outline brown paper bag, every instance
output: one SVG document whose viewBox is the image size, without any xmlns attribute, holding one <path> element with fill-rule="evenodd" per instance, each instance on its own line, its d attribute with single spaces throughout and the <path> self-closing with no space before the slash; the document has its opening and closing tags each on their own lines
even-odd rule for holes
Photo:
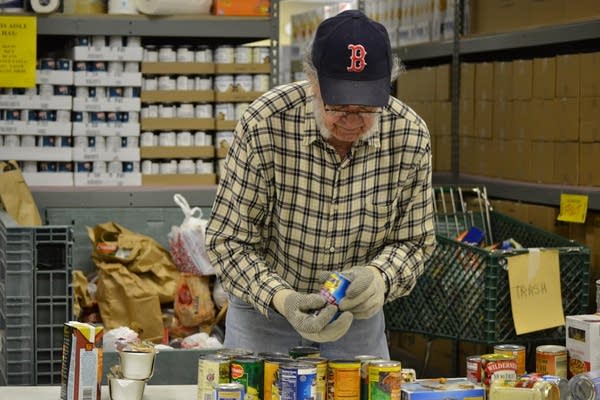
<svg viewBox="0 0 600 400">
<path fill-rule="evenodd" d="M 99 270 L 96 297 L 104 325 L 108 330 L 122 326 L 127 326 L 137 331 L 141 338 L 158 342 L 162 336 L 163 329 L 161 304 L 173 301 L 179 273 L 171 260 L 168 252 L 152 238 L 131 231 L 113 222 L 108 222 L 92 228 L 88 227 L 88 235 L 93 243 L 92 258 Z M 107 247 L 101 246 L 105 241 L 116 242 L 115 254 L 107 253 Z"/>
<path fill-rule="evenodd" d="M 177 292 L 175 297 L 174 306 L 175 315 L 184 327 L 191 327 L 200 325 L 200 324 L 213 321 L 215 316 L 215 309 L 211 293 L 209 276 L 199 276 L 189 273 L 181 273 L 177 288 Z"/>
<path fill-rule="evenodd" d="M 42 220 L 38 209 L 30 190 L 23 177 L 20 169 L 16 161 L 13 160 L 8 162 L 0 161 L 0 201 L 3 207 L 10 216 L 21 226 L 37 226 L 42 225 Z"/>
</svg>

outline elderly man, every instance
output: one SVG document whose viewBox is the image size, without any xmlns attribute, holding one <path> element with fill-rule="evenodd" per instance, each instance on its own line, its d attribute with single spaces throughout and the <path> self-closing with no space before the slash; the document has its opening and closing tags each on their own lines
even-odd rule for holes
<svg viewBox="0 0 600 400">
<path fill-rule="evenodd" d="M 390 95 L 391 82 L 396 78 L 399 63 L 394 59 L 386 29 L 357 10 L 349 10 L 323 21 L 318 28 L 305 64 L 308 80 L 276 87 L 255 100 L 241 118 L 226 160 L 206 234 L 206 245 L 218 277 L 229 297 L 225 339 L 225 346 L 246 348 L 258 352 L 284 352 L 298 345 L 317 345 L 325 358 L 345 358 L 364 353 L 389 359 L 383 310 L 383 304 L 410 293 L 435 245 L 432 198 L 430 138 L 426 124 L 412 109 Z M 330 304 L 317 292 L 331 271 L 339 271 L 351 282 L 339 306 Z"/>
</svg>

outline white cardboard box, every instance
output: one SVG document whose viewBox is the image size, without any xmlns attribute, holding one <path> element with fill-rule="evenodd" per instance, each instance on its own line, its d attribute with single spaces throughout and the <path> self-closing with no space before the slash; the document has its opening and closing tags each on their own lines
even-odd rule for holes
<svg viewBox="0 0 600 400">
<path fill-rule="evenodd" d="M 143 47 L 99 47 L 77 46 L 73 48 L 73 59 L 77 61 L 142 61 L 143 57 Z"/>
<path fill-rule="evenodd" d="M 69 85 L 73 85 L 73 71 L 53 70 L 36 70 L 36 83 L 39 84 Z"/>
<path fill-rule="evenodd" d="M 35 96 L 27 95 L 0 95 L 0 109 L 15 109 L 60 110 L 72 110 L 72 96 L 49 96 L 33 95 Z"/>
<path fill-rule="evenodd" d="M 72 126 L 71 122 L 39 121 L 16 121 L 4 120 L 0 126 L 0 134 L 7 135 L 26 135 L 49 136 L 71 136 Z"/>
<path fill-rule="evenodd" d="M 125 72 L 117 74 L 106 71 L 88 72 L 90 71 L 74 71 L 74 86 L 114 86 L 137 87 L 141 87 L 142 81 L 142 76 L 141 72 Z"/>
<path fill-rule="evenodd" d="M 73 186 L 74 182 L 72 172 L 35 172 L 31 173 L 23 172 L 22 174 L 26 182 L 30 186 Z"/>
<path fill-rule="evenodd" d="M 82 148 L 74 147 L 72 151 L 73 159 L 75 161 L 140 161 L 140 148 L 121 148 L 116 151 L 104 151 L 93 148 Z"/>
<path fill-rule="evenodd" d="M 123 111 L 141 111 L 141 102 L 140 98 L 109 97 L 105 98 L 101 98 L 87 97 L 89 98 L 73 97 L 73 111 L 80 111 L 94 112 L 103 111 L 115 111 L 119 112 Z"/>
<path fill-rule="evenodd" d="M 578 315 L 566 317 L 566 345 L 569 355 L 569 363 L 568 367 L 569 377 L 578 373 L 593 370 L 600 370 L 600 314 L 592 314 L 590 315 Z"/>
<path fill-rule="evenodd" d="M 106 173 L 95 173 L 92 172 L 88 173 L 74 173 L 74 182 L 75 186 L 141 186 L 142 180 L 141 173 L 133 173 L 135 172 L 114 174 Z"/>
<path fill-rule="evenodd" d="M 140 124 L 130 122 L 126 123 L 108 122 L 91 123 L 75 122 L 73 125 L 73 136 L 128 136 L 126 137 L 140 136 Z"/>
<path fill-rule="evenodd" d="M 0 147 L 0 159 L 5 160 L 30 161 L 72 161 L 72 147 Z"/>
</svg>

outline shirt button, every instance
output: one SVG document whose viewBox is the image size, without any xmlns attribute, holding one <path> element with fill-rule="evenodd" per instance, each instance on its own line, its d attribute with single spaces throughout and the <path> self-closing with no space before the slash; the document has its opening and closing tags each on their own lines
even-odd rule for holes
<svg viewBox="0 0 600 400">
<path fill-rule="evenodd" d="M 335 246 L 334 248 L 333 246 L 329 248 L 329 252 L 332 253 L 336 252 L 335 251 Z"/>
</svg>

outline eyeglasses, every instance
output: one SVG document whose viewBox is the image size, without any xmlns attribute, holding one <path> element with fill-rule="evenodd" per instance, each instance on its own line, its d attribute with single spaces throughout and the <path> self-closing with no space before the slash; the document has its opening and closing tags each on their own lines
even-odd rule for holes
<svg viewBox="0 0 600 400">
<path fill-rule="evenodd" d="M 382 113 L 382 108 L 370 109 L 346 110 L 333 108 L 325 106 L 324 110 L 328 116 L 333 117 L 339 118 L 344 117 L 351 115 L 356 115 L 362 118 L 367 118 L 374 117 Z"/>
</svg>

